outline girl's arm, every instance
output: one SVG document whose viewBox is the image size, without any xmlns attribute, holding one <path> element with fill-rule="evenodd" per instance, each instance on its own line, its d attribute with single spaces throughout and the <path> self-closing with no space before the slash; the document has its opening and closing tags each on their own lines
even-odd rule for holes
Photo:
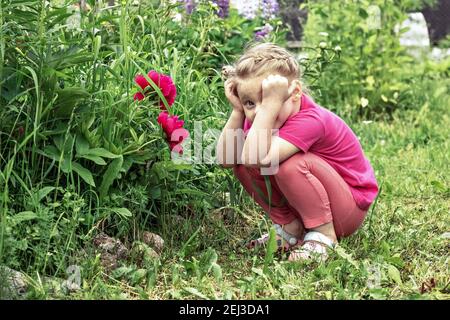
<svg viewBox="0 0 450 320">
<path fill-rule="evenodd" d="M 242 151 L 243 139 L 243 132 L 242 128 L 245 116 L 243 112 L 233 109 L 233 110 L 219 138 L 216 150 L 217 159 L 219 164 L 226 168 L 233 167 L 238 164 L 238 160 L 240 155 Z"/>
<path fill-rule="evenodd" d="M 238 160 L 242 151 L 243 141 L 243 131 L 242 129 L 245 116 L 242 104 L 237 96 L 236 88 L 236 84 L 231 78 L 225 82 L 225 94 L 233 109 L 231 114 L 219 138 L 216 149 L 216 157 L 219 164 L 226 168 L 232 167 L 238 164 Z"/>
<path fill-rule="evenodd" d="M 261 161 L 266 158 L 271 147 L 272 139 L 272 128 L 273 128 L 278 114 L 277 109 L 278 108 L 273 105 L 269 107 L 261 106 L 259 111 L 255 117 L 244 144 L 242 156 L 242 162 L 245 166 L 258 167 L 262 165 Z"/>
<path fill-rule="evenodd" d="M 268 167 L 272 165 L 277 165 L 281 163 L 289 158 L 293 155 L 300 151 L 300 149 L 291 143 L 277 136 L 272 136 L 271 147 L 266 157 L 262 159 L 260 163 L 261 167 Z"/>
<path fill-rule="evenodd" d="M 285 157 L 295 150 L 291 148 L 285 149 L 286 145 L 278 143 L 272 150 L 272 130 L 280 110 L 285 101 L 289 98 L 290 94 L 288 87 L 288 80 L 284 77 L 277 75 L 271 75 L 262 81 L 263 98 L 260 106 L 244 144 L 242 156 L 242 163 L 247 166 L 252 166 L 259 167 L 267 165 L 267 160 L 275 157 L 277 152 L 281 152 L 282 156 Z M 269 150 L 271 155 L 269 157 Z"/>
</svg>

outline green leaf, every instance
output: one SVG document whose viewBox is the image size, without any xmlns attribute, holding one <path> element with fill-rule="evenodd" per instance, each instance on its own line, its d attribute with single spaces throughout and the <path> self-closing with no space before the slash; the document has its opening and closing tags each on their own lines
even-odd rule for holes
<svg viewBox="0 0 450 320">
<path fill-rule="evenodd" d="M 197 289 L 192 287 L 185 287 L 187 288 L 183 288 L 183 290 L 191 294 L 203 299 L 207 300 L 208 298 Z"/>
<path fill-rule="evenodd" d="M 322 8 L 318 8 L 316 12 L 322 17 L 324 18 L 328 18 L 329 16 Z"/>
<path fill-rule="evenodd" d="M 220 281 L 222 279 L 223 275 L 222 276 L 222 271 L 221 267 L 217 263 L 213 263 L 212 267 L 212 271 L 214 276 L 217 281 Z"/>
<path fill-rule="evenodd" d="M 134 140 L 135 141 L 139 140 L 138 139 L 137 135 L 134 129 L 130 127 L 129 129 L 130 133 L 132 136 Z"/>
<path fill-rule="evenodd" d="M 88 155 L 101 157 L 106 158 L 110 158 L 112 159 L 121 157 L 123 156 L 114 154 L 103 148 L 92 148 L 94 149 L 89 149 L 87 153 L 86 154 Z"/>
<path fill-rule="evenodd" d="M 405 263 L 400 256 L 393 256 L 391 257 L 387 257 L 386 260 L 389 263 L 393 265 L 398 268 L 403 268 L 405 265 Z"/>
<path fill-rule="evenodd" d="M 369 15 L 368 15 L 367 11 L 362 8 L 359 8 L 359 16 L 363 18 L 363 19 L 367 19 Z"/>
<path fill-rule="evenodd" d="M 134 270 L 130 267 L 126 266 L 122 266 L 122 267 L 117 268 L 113 270 L 112 275 L 114 278 L 119 279 L 131 273 Z"/>
<path fill-rule="evenodd" d="M 378 300 L 385 300 L 389 293 L 387 289 L 385 288 L 374 288 L 369 290 L 369 294 L 371 298 Z"/>
<path fill-rule="evenodd" d="M 120 156 L 119 157 L 113 160 L 109 165 L 103 176 L 103 178 L 102 182 L 100 186 L 100 199 L 104 198 L 108 192 L 110 187 L 114 181 L 118 176 L 123 163 L 123 158 L 124 157 Z"/>
<path fill-rule="evenodd" d="M 78 103 L 84 99 L 90 96 L 89 92 L 87 92 L 84 88 L 78 87 L 73 87 L 67 88 L 57 90 L 58 97 L 55 104 L 55 115 L 62 117 L 69 117 L 72 112 Z"/>
<path fill-rule="evenodd" d="M 70 158 L 71 156 L 75 138 L 72 135 L 68 134 L 70 135 L 64 136 L 60 135 L 53 138 L 56 147 L 57 147 L 59 151 L 63 152 L 65 157 Z"/>
<path fill-rule="evenodd" d="M 253 267 L 251 270 L 258 275 L 263 276 L 264 274 L 263 270 L 262 269 Z"/>
<path fill-rule="evenodd" d="M 45 147 L 42 153 L 40 152 L 38 153 L 42 154 L 47 157 L 58 162 L 59 162 L 61 154 L 61 153 L 56 147 L 52 145 L 49 145 Z"/>
<path fill-rule="evenodd" d="M 208 195 L 208 194 L 202 191 L 197 190 L 193 189 L 184 188 L 180 188 L 175 191 L 175 194 L 181 194 L 194 195 L 203 196 Z"/>
<path fill-rule="evenodd" d="M 56 147 L 57 147 L 59 151 L 63 151 L 64 149 L 64 137 L 62 135 L 58 135 L 58 136 L 53 137 L 53 142 L 54 142 Z"/>
<path fill-rule="evenodd" d="M 76 140 L 76 150 L 78 157 L 87 153 L 89 149 L 89 143 L 86 139 L 85 137 L 80 134 L 78 134 Z"/>
<path fill-rule="evenodd" d="M 348 254 L 344 249 L 344 248 L 338 245 L 335 247 L 335 251 L 340 257 L 344 258 L 344 259 L 355 267 L 358 268 L 358 263 L 352 258 L 351 254 Z"/>
<path fill-rule="evenodd" d="M 391 265 L 389 265 L 388 268 L 388 274 L 391 279 L 396 283 L 399 285 L 403 285 L 402 284 L 401 276 L 399 271 L 395 266 Z"/>
<path fill-rule="evenodd" d="M 132 213 L 126 208 L 111 208 L 112 211 L 117 214 L 123 218 L 127 218 L 132 216 Z"/>
<path fill-rule="evenodd" d="M 51 192 L 56 189 L 54 188 L 56 187 L 52 187 L 48 186 L 50 187 L 45 187 L 40 189 L 37 193 L 37 200 L 40 201 L 44 198 Z"/>
<path fill-rule="evenodd" d="M 151 199 L 157 200 L 155 199 L 161 199 L 161 188 L 159 187 L 152 187 L 150 191 L 150 195 Z"/>
<path fill-rule="evenodd" d="M 84 121 L 82 123 L 82 128 L 83 132 L 87 132 L 87 133 L 89 137 L 89 130 L 91 126 L 92 126 L 95 121 L 96 117 L 94 113 L 92 113 L 89 115 L 84 116 L 86 117 Z"/>
<path fill-rule="evenodd" d="M 272 189 L 270 180 L 269 176 L 264 175 L 265 184 L 268 195 L 268 204 L 270 209 L 272 206 L 272 201 L 271 203 L 272 195 Z"/>
<path fill-rule="evenodd" d="M 95 187 L 95 183 L 91 172 L 87 169 L 83 167 L 83 166 L 76 162 L 72 162 L 72 168 L 85 182 L 94 187 Z"/>
<path fill-rule="evenodd" d="M 102 40 L 100 35 L 96 35 L 93 42 L 94 60 L 96 60 L 99 54 L 100 49 Z"/>
<path fill-rule="evenodd" d="M 264 263 L 264 272 L 266 273 L 268 270 L 269 264 L 271 264 L 273 260 L 274 255 L 277 249 L 276 235 L 276 231 L 274 227 L 271 227 L 269 234 L 269 238 L 267 244 L 266 253 Z"/>
<path fill-rule="evenodd" d="M 10 217 L 14 224 L 16 224 L 26 221 L 32 220 L 37 218 L 37 214 L 31 211 L 25 211 L 18 213 Z"/>
<path fill-rule="evenodd" d="M 218 256 L 215 250 L 211 248 L 208 248 L 207 252 L 202 256 L 201 263 L 203 273 L 206 274 L 208 273 L 212 270 L 214 263 L 215 265 L 218 259 Z"/>
<path fill-rule="evenodd" d="M 60 168 L 64 173 L 69 174 L 72 170 L 71 163 L 69 159 L 65 158 L 64 157 L 61 163 L 60 161 Z"/>
<path fill-rule="evenodd" d="M 147 274 L 147 270 L 145 269 L 138 269 L 134 272 L 133 272 L 130 278 L 132 285 L 136 285 L 142 281 Z"/>
<path fill-rule="evenodd" d="M 83 154 L 85 155 L 81 155 L 80 157 L 85 159 L 90 160 L 94 162 L 99 165 L 105 165 L 107 164 L 104 159 L 98 156 L 91 155 L 87 154 Z"/>
<path fill-rule="evenodd" d="M 130 169 L 134 162 L 134 160 L 132 156 L 125 156 L 124 159 L 122 167 L 121 172 L 126 173 L 127 173 L 129 169 Z"/>
<path fill-rule="evenodd" d="M 171 161 L 162 161 L 155 163 L 152 167 L 152 171 L 154 171 L 157 175 L 160 180 L 162 180 L 168 177 L 169 176 L 169 172 L 185 170 L 192 170 L 194 169 L 192 165 L 190 164 L 178 164 L 174 163 Z"/>
<path fill-rule="evenodd" d="M 437 180 L 434 180 L 429 183 L 436 189 L 436 191 L 446 192 L 447 191 L 447 187 L 442 182 Z"/>
</svg>

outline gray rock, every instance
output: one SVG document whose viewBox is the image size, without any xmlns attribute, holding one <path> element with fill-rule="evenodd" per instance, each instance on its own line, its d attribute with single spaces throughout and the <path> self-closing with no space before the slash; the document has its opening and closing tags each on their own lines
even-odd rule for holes
<svg viewBox="0 0 450 320">
<path fill-rule="evenodd" d="M 18 271 L 9 268 L 5 266 L 0 266 L 0 299 L 14 299 L 23 297 L 26 294 L 28 286 L 25 275 Z"/>
<path fill-rule="evenodd" d="M 123 259 L 127 257 L 128 255 L 128 250 L 123 244 L 120 240 L 110 237 L 103 233 L 99 233 L 93 240 L 94 246 L 95 246 L 101 250 L 102 252 L 106 252 L 117 256 L 118 258 Z"/>
<path fill-rule="evenodd" d="M 139 241 L 135 241 L 131 250 L 131 257 L 138 265 L 142 266 L 152 262 L 156 260 L 154 259 L 159 259 L 160 255 L 153 249 L 144 243 Z"/>
<path fill-rule="evenodd" d="M 147 245 L 154 249 L 160 255 L 164 247 L 164 241 L 162 237 L 157 234 L 148 231 L 144 231 L 142 237 L 142 241 Z"/>
<path fill-rule="evenodd" d="M 118 267 L 119 261 L 127 258 L 129 254 L 129 250 L 125 246 L 120 240 L 110 237 L 104 233 L 100 233 L 94 237 L 93 242 L 94 245 L 101 255 L 100 260 L 103 267 L 108 270 L 112 270 Z"/>
</svg>

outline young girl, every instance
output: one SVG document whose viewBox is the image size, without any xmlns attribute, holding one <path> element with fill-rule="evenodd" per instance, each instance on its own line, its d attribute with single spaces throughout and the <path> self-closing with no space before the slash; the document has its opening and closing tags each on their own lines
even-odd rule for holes
<svg viewBox="0 0 450 320">
<path fill-rule="evenodd" d="M 317 256 L 322 259 L 327 258 L 327 248 L 333 248 L 339 238 L 353 234 L 361 225 L 378 192 L 378 188 L 372 167 L 364 154 L 358 139 L 346 123 L 332 112 L 316 104 L 302 89 L 299 66 L 295 58 L 286 50 L 274 44 L 264 43 L 249 47 L 233 66 L 224 67 L 223 74 L 228 77 L 225 83 L 225 93 L 233 109 L 218 141 L 217 152 L 219 163 L 225 167 L 232 167 L 236 176 L 245 189 L 270 217 L 275 225 L 279 250 L 290 250 L 289 260 L 309 259 Z M 261 175 L 261 169 L 276 161 L 280 162 L 277 173 L 271 175 Z M 263 244 L 269 239 L 267 234 L 249 243 L 249 248 Z M 239 129 L 243 129 L 244 136 L 239 140 Z"/>
</svg>

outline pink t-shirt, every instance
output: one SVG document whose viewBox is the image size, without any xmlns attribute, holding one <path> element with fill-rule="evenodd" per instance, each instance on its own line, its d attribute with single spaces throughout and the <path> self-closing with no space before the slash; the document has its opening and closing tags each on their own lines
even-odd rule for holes
<svg viewBox="0 0 450 320">
<path fill-rule="evenodd" d="M 358 139 L 351 129 L 342 119 L 332 112 L 318 105 L 308 96 L 303 94 L 301 102 L 301 110 L 289 117 L 282 127 L 279 130 L 279 137 L 291 143 L 304 152 L 311 152 L 325 160 L 328 163 L 340 174 L 349 186 L 356 203 L 362 209 L 366 211 L 374 200 L 378 192 L 378 187 L 374 172 L 368 160 L 365 156 L 360 143 Z M 251 126 L 250 122 L 245 119 L 243 127 L 244 132 L 247 133 Z"/>
</svg>

